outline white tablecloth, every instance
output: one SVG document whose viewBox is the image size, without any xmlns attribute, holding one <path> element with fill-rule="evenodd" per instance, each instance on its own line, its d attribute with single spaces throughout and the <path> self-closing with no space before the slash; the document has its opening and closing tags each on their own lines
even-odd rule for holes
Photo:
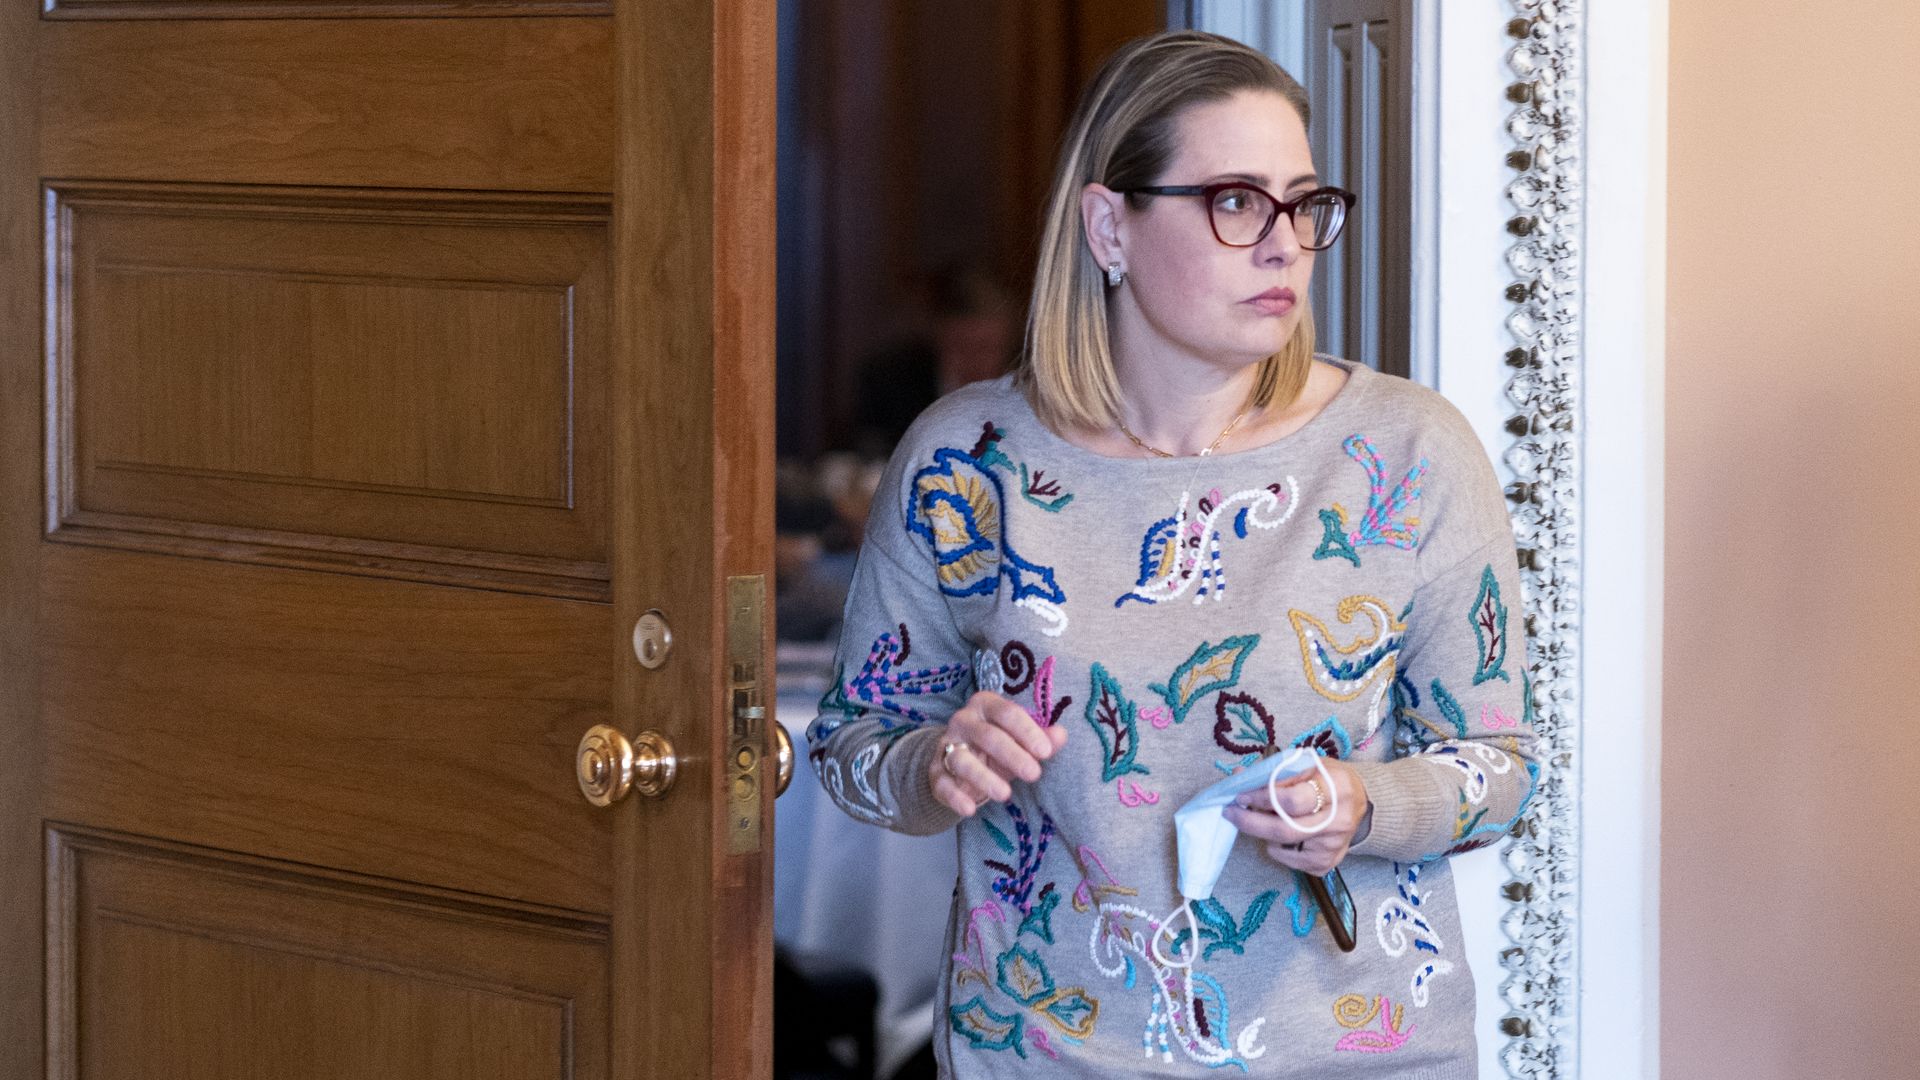
<svg viewBox="0 0 1920 1080">
<path fill-rule="evenodd" d="M 791 950 L 869 971 L 880 987 L 875 1050 L 880 1077 L 888 1076 L 929 1037 L 933 1029 L 933 1005 L 956 872 L 956 840 L 951 832 L 928 837 L 910 837 L 854 820 L 831 802 L 806 759 L 805 729 L 816 714 L 818 695 L 780 697 L 775 715 L 793 740 L 797 757 L 792 786 L 776 803 L 775 860 L 775 929 L 777 942 Z"/>
</svg>

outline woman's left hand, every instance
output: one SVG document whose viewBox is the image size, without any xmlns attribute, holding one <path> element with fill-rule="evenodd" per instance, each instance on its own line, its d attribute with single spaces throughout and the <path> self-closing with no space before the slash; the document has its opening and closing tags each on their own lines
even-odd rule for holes
<svg viewBox="0 0 1920 1080">
<path fill-rule="evenodd" d="M 1327 874 L 1342 862 L 1371 805 L 1363 782 L 1356 770 L 1335 758 L 1322 761 L 1335 790 L 1321 791 L 1327 782 L 1315 768 L 1276 786 L 1281 807 L 1299 824 L 1318 831 L 1303 831 L 1290 826 L 1276 814 L 1265 787 L 1238 796 L 1235 803 L 1226 807 L 1225 816 L 1240 832 L 1263 842 L 1270 857 L 1285 866 L 1316 875 Z"/>
</svg>

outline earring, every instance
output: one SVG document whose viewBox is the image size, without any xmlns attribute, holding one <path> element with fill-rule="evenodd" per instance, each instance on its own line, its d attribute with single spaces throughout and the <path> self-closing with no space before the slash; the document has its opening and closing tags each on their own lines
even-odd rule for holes
<svg viewBox="0 0 1920 1080">
<path fill-rule="evenodd" d="M 1108 264 L 1106 271 L 1106 279 L 1109 286 L 1117 287 L 1126 279 L 1126 273 L 1121 267 L 1120 263 L 1116 261 Z"/>
</svg>

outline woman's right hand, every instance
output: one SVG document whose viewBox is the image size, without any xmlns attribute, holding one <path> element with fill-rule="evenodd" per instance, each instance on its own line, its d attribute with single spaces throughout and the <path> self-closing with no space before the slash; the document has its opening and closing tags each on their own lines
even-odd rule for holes
<svg viewBox="0 0 1920 1080">
<path fill-rule="evenodd" d="M 1043 764 L 1065 744 L 1067 733 L 1063 726 L 1042 727 L 1025 708 L 997 693 L 978 691 L 948 720 L 941 750 L 928 767 L 934 797 L 961 815 L 972 816 L 986 800 L 1007 801 L 1012 795 L 1010 780 L 1015 777 L 1032 784 L 1040 780 Z"/>
</svg>

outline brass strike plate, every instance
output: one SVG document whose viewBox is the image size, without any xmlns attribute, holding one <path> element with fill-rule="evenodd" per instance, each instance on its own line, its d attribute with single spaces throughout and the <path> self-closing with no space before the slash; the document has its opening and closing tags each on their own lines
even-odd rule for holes
<svg viewBox="0 0 1920 1080">
<path fill-rule="evenodd" d="M 762 695 L 762 650 L 766 590 L 765 575 L 729 576 L 727 587 L 728 752 L 725 764 L 728 824 L 728 852 L 733 855 L 760 852 L 762 845 L 761 808 L 768 774 L 764 764 L 769 714 Z"/>
</svg>

